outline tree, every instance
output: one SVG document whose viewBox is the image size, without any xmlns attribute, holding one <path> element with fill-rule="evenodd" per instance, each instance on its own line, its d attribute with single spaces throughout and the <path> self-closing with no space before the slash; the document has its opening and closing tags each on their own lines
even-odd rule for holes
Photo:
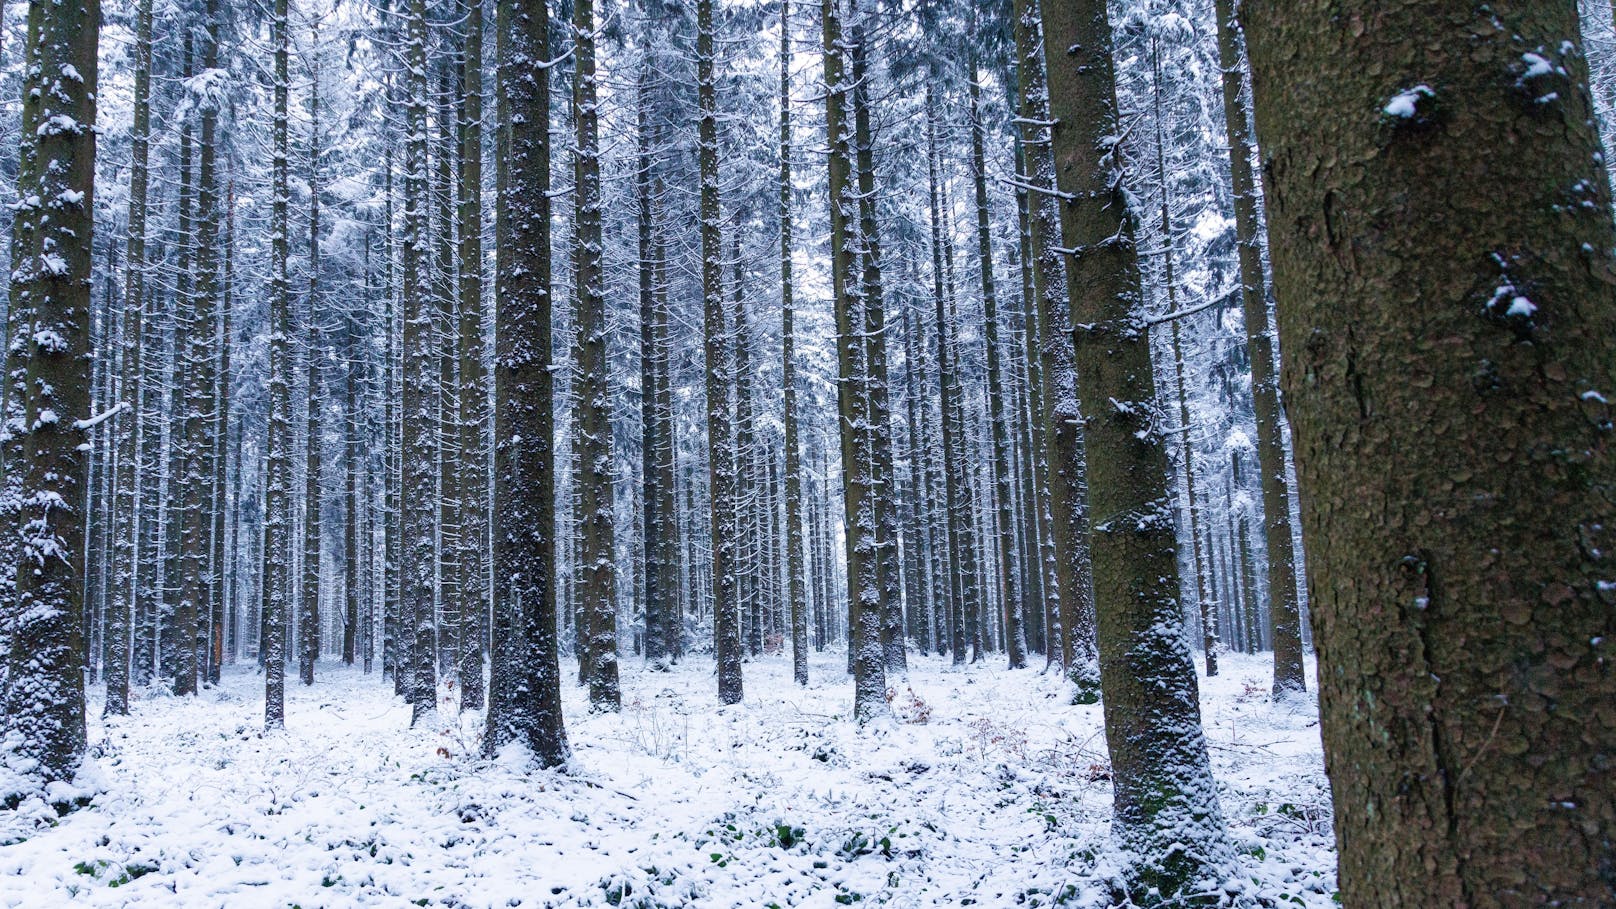
<svg viewBox="0 0 1616 909">
<path fill-rule="evenodd" d="M 412 706 L 412 726 L 419 723 L 436 710 L 436 661 L 434 607 L 435 528 L 438 509 L 435 482 L 433 390 L 435 386 L 431 304 L 434 295 L 425 257 L 427 245 L 428 136 L 427 27 L 426 0 L 410 0 L 405 23 L 405 61 L 409 79 L 406 111 L 405 198 L 402 279 L 404 377 L 403 400 L 403 517 L 401 530 L 406 548 L 403 569 L 403 663 L 405 697 Z"/>
<path fill-rule="evenodd" d="M 712 0 L 697 0 L 697 43 L 696 48 L 698 109 L 699 205 L 706 370 L 706 412 L 711 524 L 714 643 L 720 704 L 734 704 L 742 701 L 742 648 L 734 563 L 739 549 L 734 453 L 730 448 L 731 411 L 728 399 L 732 370 L 726 342 L 717 126 L 717 104 L 714 65 L 715 43 Z"/>
<path fill-rule="evenodd" d="M 553 414 L 549 108 L 548 5 L 499 0 L 496 7 L 497 64 L 496 115 L 502 154 L 496 156 L 496 246 L 499 255 L 496 283 L 494 546 L 493 651 L 485 750 L 490 754 L 511 741 L 520 741 L 544 768 L 563 764 L 569 755 L 562 714 L 555 586 L 556 547 L 554 419 Z"/>
<path fill-rule="evenodd" d="M 310 117 L 309 158 L 308 284 L 303 333 L 307 395 L 304 486 L 303 556 L 297 628 L 299 677 L 303 686 L 313 685 L 315 666 L 321 650 L 321 617 L 320 602 L 322 561 L 322 440 L 321 345 L 323 341 L 320 228 L 321 147 L 320 72 L 317 49 L 311 71 L 309 103 Z"/>
<path fill-rule="evenodd" d="M 857 153 L 866 135 L 861 135 L 849 58 L 864 52 L 856 49 L 863 42 L 862 21 L 854 22 L 851 36 L 844 38 L 844 19 L 858 11 L 844 6 L 842 0 L 822 0 L 821 8 L 830 194 L 832 270 L 838 370 L 838 419 L 842 465 L 843 514 L 849 600 L 849 660 L 854 679 L 854 715 L 861 723 L 886 714 L 885 687 L 886 654 L 882 639 L 884 596 L 875 485 L 877 464 L 870 346 L 866 341 L 869 325 L 866 309 L 871 284 L 855 269 L 869 238 L 863 232 Z"/>
<path fill-rule="evenodd" d="M 42 785 L 72 780 L 82 762 L 86 738 L 82 636 L 84 529 L 79 509 L 87 476 L 85 435 L 101 421 L 90 414 L 90 313 L 99 1 L 85 0 L 76 4 L 31 4 L 27 25 L 18 198 L 27 202 L 15 207 L 6 376 L 26 375 L 22 398 L 14 401 L 23 419 L 16 445 L 7 444 L 5 474 L 15 480 L 20 535 L 12 591 L 0 603 L 6 669 L 0 677 L 0 746 L 20 760 L 37 762 L 32 773 Z M 0 807 L 11 807 L 15 794 L 0 794 Z"/>
<path fill-rule="evenodd" d="M 289 43 L 288 0 L 275 0 L 271 22 L 274 53 L 272 144 L 272 217 L 269 312 L 270 328 L 266 478 L 265 541 L 263 557 L 263 627 L 260 647 L 264 656 L 266 688 L 265 725 L 269 730 L 284 726 L 284 686 L 286 626 L 292 586 L 291 467 L 292 442 L 290 372 L 291 349 L 290 282 L 288 271 L 290 222 L 289 155 Z"/>
<path fill-rule="evenodd" d="M 580 523 L 579 576 L 580 613 L 584 617 L 591 707 L 600 712 L 620 709 L 617 657 L 612 438 L 603 255 L 600 158 L 593 1 L 573 0 L 575 127 L 576 131 L 575 184 L 577 257 L 575 298 L 579 458 L 574 505 Z"/>
<path fill-rule="evenodd" d="M 995 507 L 992 523 L 998 585 L 1010 668 L 1025 668 L 1026 644 L 1022 621 L 1024 596 L 1016 569 L 1015 544 L 1016 528 L 1008 419 L 1005 403 L 1007 384 L 1002 366 L 997 287 L 994 274 L 990 201 L 988 195 L 980 80 L 974 57 L 967 72 L 972 166 L 977 233 L 977 248 L 984 314 L 983 318 L 987 366 L 985 397 L 988 403 L 993 452 L 992 473 Z"/>
<path fill-rule="evenodd" d="M 121 403 L 127 416 L 120 437 L 120 473 L 116 487 L 114 546 L 115 577 L 107 652 L 105 714 L 128 715 L 132 646 L 137 603 L 138 565 L 136 555 L 142 517 L 138 492 L 141 476 L 137 463 L 140 452 L 142 367 L 148 211 L 153 4 L 151 0 L 139 0 L 135 15 L 135 29 L 129 211 L 123 306 L 124 365 Z"/>
<path fill-rule="evenodd" d="M 1084 446 L 1077 412 L 1068 292 L 1069 280 L 1062 256 L 1060 197 L 1052 145 L 1051 90 L 1044 50 L 1046 38 L 1037 0 L 1015 0 L 1015 27 L 1022 144 L 1029 196 L 1029 222 L 1037 293 L 1036 330 L 1040 348 L 1038 370 L 1042 385 L 1036 392 L 1043 405 L 1041 446 L 1048 493 L 1050 535 L 1053 552 L 1053 591 L 1058 600 L 1061 663 L 1075 685 L 1078 704 L 1098 701 L 1100 686 L 1094 640 L 1092 563 L 1086 547 L 1088 534 Z"/>
<path fill-rule="evenodd" d="M 458 83 L 458 154 L 460 163 L 458 193 L 460 306 L 457 336 L 460 383 L 458 487 L 462 512 L 458 560 L 461 580 L 462 622 L 457 676 L 461 687 L 461 709 L 481 709 L 484 705 L 484 649 L 488 610 L 488 460 L 486 444 L 488 401 L 484 346 L 482 211 L 482 156 L 483 0 L 468 0 L 465 7 L 465 30 Z"/>
<path fill-rule="evenodd" d="M 1216 0 L 1217 35 L 1222 95 L 1238 243 L 1240 292 L 1251 368 L 1251 384 L 1257 431 L 1257 455 L 1261 478 L 1263 521 L 1266 544 L 1275 667 L 1274 696 L 1283 697 L 1306 688 L 1291 517 L 1291 497 L 1287 475 L 1283 435 L 1285 415 L 1280 408 L 1266 278 L 1261 245 L 1263 232 L 1258 210 L 1260 189 L 1251 170 L 1252 140 L 1244 82 L 1243 42 L 1231 0 Z"/>
<path fill-rule="evenodd" d="M 1202 731 L 1195 671 L 1184 632 L 1166 443 L 1160 431 L 1152 360 L 1133 221 L 1121 174 L 1121 146 L 1110 26 L 1104 0 L 1052 0 L 1044 8 L 1046 46 L 1071 50 L 1047 56 L 1052 140 L 1060 192 L 1063 245 L 1070 255 L 1070 301 L 1078 395 L 1074 404 L 1082 419 L 1100 664 L 1108 747 L 1114 776 L 1114 829 L 1122 846 L 1137 857 L 1127 873 L 1129 890 L 1139 898 L 1217 902 L 1207 883 L 1219 883 L 1233 865 Z"/>
<path fill-rule="evenodd" d="M 800 454 L 798 432 L 794 312 L 792 204 L 792 128 L 790 82 L 791 45 L 790 0 L 782 0 L 780 18 L 779 157 L 779 214 L 782 309 L 782 396 L 787 567 L 787 596 L 789 607 L 794 681 L 801 686 L 808 683 L 808 621 L 804 569 L 804 542 Z"/>
<path fill-rule="evenodd" d="M 1574 2 L 1496 3 L 1472 17 L 1430 3 L 1263 3 L 1246 5 L 1257 131 L 1263 143 L 1283 385 L 1293 426 L 1319 672 L 1323 738 L 1334 797 L 1345 905 L 1596 905 L 1611 900 L 1609 835 L 1616 804 L 1604 758 L 1616 750 L 1616 726 L 1606 720 L 1616 687 L 1608 666 L 1613 471 L 1607 396 L 1616 383 L 1609 347 L 1616 319 L 1610 276 L 1616 240 Z"/>
</svg>

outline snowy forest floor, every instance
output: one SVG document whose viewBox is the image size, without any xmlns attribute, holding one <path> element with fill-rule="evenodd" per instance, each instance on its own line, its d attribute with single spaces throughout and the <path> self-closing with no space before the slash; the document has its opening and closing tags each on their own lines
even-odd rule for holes
<svg viewBox="0 0 1616 909">
<path fill-rule="evenodd" d="M 90 738 L 107 791 L 49 829 L 25 833 L 0 825 L 0 853 L 0 906 L 340 907 L 345 906 L 638 906 L 1101 906 L 1115 862 L 1106 849 L 1110 794 L 1100 706 L 1069 706 L 1061 680 L 1035 670 L 1007 672 L 1000 658 L 960 670 L 935 657 L 915 658 L 893 701 L 899 723 L 862 731 L 848 719 L 851 692 L 841 653 L 815 654 L 809 688 L 792 685 L 789 658 L 773 655 L 747 665 L 745 704 L 716 708 L 711 659 L 698 657 L 664 674 L 624 660 L 622 715 L 588 715 L 582 689 L 564 685 L 573 762 L 567 772 L 536 771 L 516 760 L 480 761 L 470 716 L 460 729 L 410 730 L 408 709 L 378 677 L 323 663 L 312 689 L 288 679 L 287 730 L 274 736 L 261 733 L 262 679 L 249 667 L 227 667 L 222 685 L 187 700 L 151 693 L 135 702 L 132 717 L 110 724 L 91 719 Z M 1312 700 L 1288 709 L 1269 703 L 1270 657 L 1227 655 L 1219 678 L 1201 681 L 1204 717 L 1224 812 L 1241 855 L 1243 888 L 1266 905 L 1333 906 L 1334 856 L 1318 729 Z"/>
</svg>

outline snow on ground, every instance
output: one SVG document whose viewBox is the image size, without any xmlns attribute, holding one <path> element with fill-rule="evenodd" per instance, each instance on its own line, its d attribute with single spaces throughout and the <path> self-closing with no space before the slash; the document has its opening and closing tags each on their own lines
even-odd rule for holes
<svg viewBox="0 0 1616 909">
<path fill-rule="evenodd" d="M 288 681 L 287 730 L 261 733 L 262 679 L 249 667 L 228 667 L 222 686 L 187 700 L 152 694 L 134 703 L 133 716 L 89 730 L 108 791 L 55 826 L 0 848 L 0 906 L 283 907 L 407 906 L 482 907 L 645 906 L 753 907 L 1098 905 L 1104 898 L 1110 790 L 1099 706 L 1070 706 L 1061 681 L 1035 670 L 1005 671 L 999 658 L 960 671 L 933 657 L 914 659 L 893 700 L 901 722 L 862 733 L 848 718 L 851 693 L 843 654 L 815 654 L 808 689 L 791 684 L 789 658 L 769 657 L 746 666 L 746 703 L 718 708 L 710 660 L 698 656 L 668 674 L 624 660 L 622 715 L 587 715 L 582 689 L 565 686 L 573 764 L 567 773 L 533 770 L 517 759 L 478 760 L 475 729 L 409 730 L 409 710 L 378 677 L 323 663 L 313 689 Z M 1219 678 L 1203 682 L 1205 721 L 1223 806 L 1241 855 L 1245 891 L 1271 905 L 1332 906 L 1334 855 L 1314 704 L 1276 708 L 1268 700 L 1270 658 L 1227 655 Z"/>
</svg>

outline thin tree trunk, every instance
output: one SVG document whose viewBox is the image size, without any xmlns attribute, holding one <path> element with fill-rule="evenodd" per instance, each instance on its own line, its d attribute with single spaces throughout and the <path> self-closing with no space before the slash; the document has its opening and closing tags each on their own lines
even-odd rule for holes
<svg viewBox="0 0 1616 909">
<path fill-rule="evenodd" d="M 1123 874 L 1129 893 L 1154 900 L 1203 899 L 1206 881 L 1219 881 L 1233 869 L 1233 854 L 1225 832 L 1202 729 L 1195 670 L 1183 628 L 1166 443 L 1160 433 L 1148 325 L 1131 216 L 1122 183 L 1112 37 L 1104 0 L 1051 0 L 1043 15 L 1049 46 L 1073 50 L 1050 58 L 1051 138 L 1066 204 L 1061 206 L 1064 245 L 1072 251 L 1070 295 L 1079 398 L 1075 411 L 1083 415 L 1101 679 L 1115 799 L 1113 833 L 1136 857 Z"/>
<path fill-rule="evenodd" d="M 1089 523 L 1084 445 L 1077 402 L 1068 293 L 1069 281 L 1063 258 L 1056 167 L 1052 146 L 1051 90 L 1045 56 L 1046 38 L 1037 0 L 1015 0 L 1015 20 L 1022 140 L 1026 166 L 1037 292 L 1037 334 L 1039 339 L 1044 459 L 1054 560 L 1052 599 L 1058 598 L 1061 661 L 1068 677 L 1076 684 L 1075 703 L 1094 703 L 1100 697 L 1097 657 L 1091 556 L 1088 551 Z"/>
<path fill-rule="evenodd" d="M 782 298 L 782 363 L 785 508 L 788 609 L 790 614 L 793 678 L 798 685 L 808 684 L 808 620 L 804 570 L 804 548 L 800 456 L 798 432 L 796 363 L 794 321 L 792 166 L 793 140 L 790 83 L 791 43 L 790 0 L 782 0 L 780 16 L 779 209 L 781 288 Z"/>
<path fill-rule="evenodd" d="M 849 661 L 855 682 L 854 715 L 861 723 L 887 714 L 884 667 L 888 658 L 882 641 L 884 602 L 875 485 L 875 447 L 866 307 L 869 287 L 855 271 L 861 249 L 858 192 L 855 180 L 858 107 L 846 64 L 850 49 L 862 42 L 862 24 L 854 23 L 852 40 L 843 41 L 843 0 L 821 0 L 827 121 L 833 288 L 838 357 L 838 398 L 849 617 Z"/>
<path fill-rule="evenodd" d="M 458 667 L 462 710 L 481 710 L 484 705 L 484 643 L 487 637 L 489 576 L 486 549 L 488 542 L 488 460 L 486 444 L 488 395 L 484 345 L 482 213 L 482 49 L 484 37 L 482 0 L 467 0 L 459 86 L 458 137 L 460 171 L 457 197 L 459 230 L 459 321 L 457 333 L 460 381 L 460 405 L 458 419 L 458 482 L 461 512 L 458 559 L 461 598 Z"/>
<path fill-rule="evenodd" d="M 309 176 L 310 204 L 308 246 L 309 278 L 304 336 L 307 377 L 307 421 L 305 443 L 303 565 L 298 625 L 300 682 L 306 686 L 314 684 L 314 672 L 321 648 L 321 616 L 320 605 L 322 553 L 322 422 L 320 413 L 323 406 L 320 385 L 323 332 L 320 323 L 323 306 L 320 282 L 320 111 L 319 70 L 316 66 L 310 82 L 310 107 L 311 119 Z"/>
<path fill-rule="evenodd" d="M 714 65 L 715 44 L 713 0 L 697 0 L 697 28 L 698 148 L 700 179 L 699 207 L 704 307 L 704 340 L 706 363 L 706 409 L 711 535 L 714 645 L 720 704 L 734 704 L 742 700 L 742 651 L 734 564 L 739 544 L 736 509 L 736 479 L 730 447 L 731 417 L 728 395 L 733 376 L 725 338 L 716 92 Z"/>
<path fill-rule="evenodd" d="M 404 544 L 402 606 L 403 659 L 400 671 L 406 674 L 405 695 L 412 708 L 412 726 L 427 721 L 436 711 L 436 664 L 434 599 L 436 499 L 436 474 L 433 445 L 436 423 L 433 407 L 436 362 L 431 328 L 433 291 L 425 257 L 427 243 L 428 143 L 427 25 L 425 0 L 410 0 L 406 18 L 404 49 L 407 74 L 404 235 L 402 241 L 402 286 L 404 377 L 402 418 L 402 535 Z"/>
<path fill-rule="evenodd" d="M 998 316 L 998 297 L 992 261 L 992 235 L 984 147 L 984 128 L 980 107 L 981 86 L 974 58 L 967 73 L 972 153 L 972 171 L 976 204 L 978 256 L 984 314 L 984 330 L 987 366 L 985 397 L 988 403 L 992 437 L 992 478 L 996 503 L 991 528 L 995 547 L 998 598 L 1004 618 L 1009 667 L 1013 669 L 1026 666 L 1026 640 L 1022 625 L 1023 593 L 1020 587 L 1020 576 L 1016 573 L 1014 497 L 1009 436 L 1005 404 L 1008 388 L 1002 369 Z"/>
<path fill-rule="evenodd" d="M 599 712 L 620 710 L 617 652 L 612 436 L 603 255 L 603 239 L 593 0 L 575 0 L 573 7 L 574 87 L 576 142 L 575 202 L 578 261 L 575 275 L 578 379 L 576 417 L 580 454 L 574 504 L 580 527 L 579 578 L 580 613 L 584 618 L 591 708 Z"/>
<path fill-rule="evenodd" d="M 1287 477 L 1283 436 L 1285 416 L 1280 406 L 1275 375 L 1276 362 L 1261 244 L 1263 231 L 1258 211 L 1259 191 L 1251 166 L 1252 140 L 1244 86 L 1243 42 L 1231 0 L 1216 0 L 1217 34 L 1226 135 L 1229 148 L 1242 303 L 1249 356 L 1261 487 L 1275 662 L 1273 694 L 1277 699 L 1305 689 L 1297 572 L 1290 517 L 1291 497 Z"/>
<path fill-rule="evenodd" d="M 133 87 L 133 121 L 131 132 L 130 194 L 123 308 L 124 357 L 122 406 L 127 410 L 119 419 L 121 464 L 117 495 L 114 563 L 116 567 L 107 657 L 105 714 L 111 715 L 129 714 L 130 661 L 140 579 L 137 547 L 143 521 L 139 491 L 144 476 L 139 464 L 142 426 L 140 397 L 143 380 L 143 349 L 149 173 L 153 0 L 140 0 L 136 8 Z"/>
</svg>

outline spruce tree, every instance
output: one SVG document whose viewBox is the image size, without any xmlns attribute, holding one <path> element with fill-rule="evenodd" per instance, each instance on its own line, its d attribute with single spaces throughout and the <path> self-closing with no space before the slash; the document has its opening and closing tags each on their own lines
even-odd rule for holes
<svg viewBox="0 0 1616 909">
<path fill-rule="evenodd" d="M 1257 133 L 1262 141 L 1284 392 L 1293 427 L 1319 673 L 1323 738 L 1335 809 L 1344 905 L 1600 905 L 1612 901 L 1610 834 L 1616 815 L 1608 758 L 1616 749 L 1616 679 L 1609 670 L 1613 463 L 1609 439 L 1616 305 L 1610 280 L 1616 236 L 1575 5 L 1571 0 L 1492 3 L 1466 14 L 1440 3 L 1288 2 L 1248 2 L 1242 15 L 1251 55 Z"/>
<path fill-rule="evenodd" d="M 1225 832 L 1202 729 L 1195 671 L 1184 631 L 1166 442 L 1161 432 L 1145 302 L 1134 238 L 1137 232 L 1123 184 L 1112 36 L 1104 0 L 1049 0 L 1044 7 L 1045 47 L 1070 49 L 1047 57 L 1052 138 L 1063 230 L 1071 277 L 1069 289 L 1077 382 L 1076 410 L 1082 417 L 1101 679 L 1114 792 L 1114 834 L 1133 857 L 1125 874 L 1129 894 L 1137 900 L 1216 903 L 1221 879 L 1232 870 L 1233 856 Z"/>
</svg>

